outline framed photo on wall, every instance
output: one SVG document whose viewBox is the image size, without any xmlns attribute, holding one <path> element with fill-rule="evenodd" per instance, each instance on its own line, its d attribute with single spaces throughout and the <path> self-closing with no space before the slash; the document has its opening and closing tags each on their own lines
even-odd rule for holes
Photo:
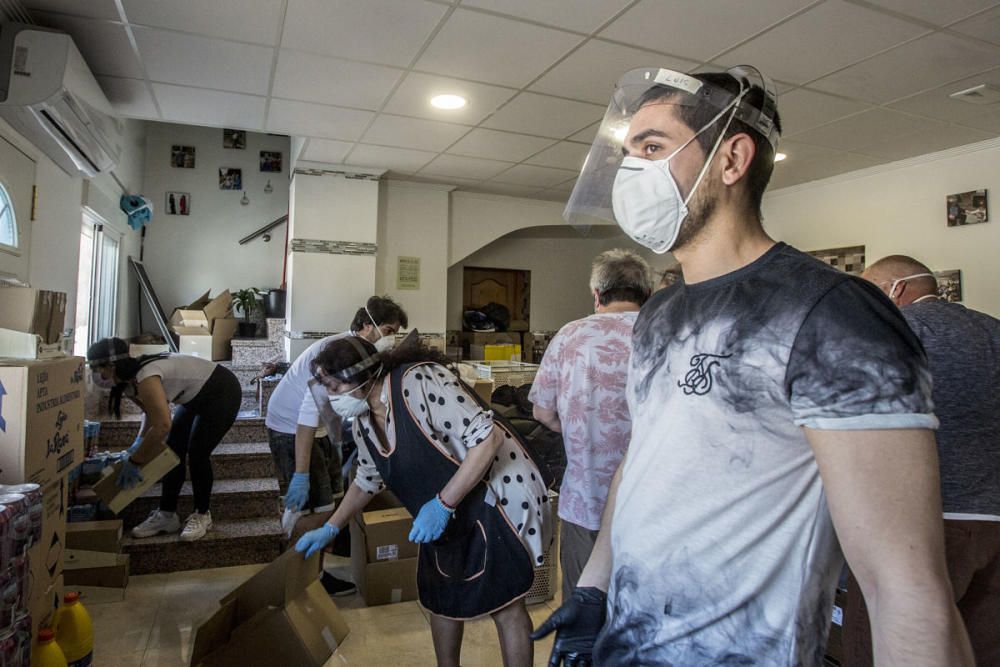
<svg viewBox="0 0 1000 667">
<path fill-rule="evenodd" d="M 275 151 L 260 151 L 260 172 L 282 172 L 282 153 Z"/>
<path fill-rule="evenodd" d="M 181 215 L 186 216 L 190 214 L 191 198 L 189 193 L 170 191 L 166 193 L 165 207 L 164 209 L 167 215 Z"/>
<path fill-rule="evenodd" d="M 227 128 L 223 130 L 223 147 L 230 149 L 246 149 L 246 131 Z"/>
<path fill-rule="evenodd" d="M 242 190 L 242 170 L 238 168 L 219 168 L 219 188 L 222 190 Z"/>
<path fill-rule="evenodd" d="M 988 222 L 987 193 L 984 189 L 949 195 L 946 200 L 947 206 L 947 226 L 952 227 L 983 223 Z"/>
<path fill-rule="evenodd" d="M 963 297 L 962 292 L 961 270 L 946 270 L 933 273 L 938 281 L 938 296 L 942 299 L 951 302 L 961 302 Z"/>
<path fill-rule="evenodd" d="M 195 147 L 191 146 L 173 145 L 171 149 L 171 167 L 178 168 L 193 169 L 195 166 Z"/>
</svg>

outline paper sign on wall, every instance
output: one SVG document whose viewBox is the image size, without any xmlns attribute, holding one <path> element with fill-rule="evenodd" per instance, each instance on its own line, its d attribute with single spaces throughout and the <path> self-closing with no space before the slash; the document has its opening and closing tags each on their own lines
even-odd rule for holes
<svg viewBox="0 0 1000 667">
<path fill-rule="evenodd" d="M 420 257 L 398 256 L 397 279 L 397 289 L 404 290 L 420 290 Z"/>
</svg>

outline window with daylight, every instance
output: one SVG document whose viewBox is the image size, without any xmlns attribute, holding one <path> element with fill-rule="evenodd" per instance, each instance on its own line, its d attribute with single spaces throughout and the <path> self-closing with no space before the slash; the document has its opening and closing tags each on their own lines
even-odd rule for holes
<svg viewBox="0 0 1000 667">
<path fill-rule="evenodd" d="M 18 240 L 17 227 L 13 203 L 4 185 L 0 182 L 0 245 L 16 249 L 18 246 Z"/>
</svg>

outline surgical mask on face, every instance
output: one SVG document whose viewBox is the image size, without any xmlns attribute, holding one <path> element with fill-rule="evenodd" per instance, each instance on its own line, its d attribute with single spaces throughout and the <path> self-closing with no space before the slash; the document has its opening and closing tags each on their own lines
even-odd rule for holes
<svg viewBox="0 0 1000 667">
<path fill-rule="evenodd" d="M 378 352 L 385 352 L 392 349 L 395 344 L 395 337 L 383 336 L 377 340 L 374 344 L 375 347 Z"/>
<path fill-rule="evenodd" d="M 617 172 L 612 191 L 612 205 L 616 220 L 624 232 L 635 241 L 659 254 L 667 253 L 675 244 L 682 225 L 689 212 L 687 206 L 707 171 L 729 127 L 744 93 L 738 97 L 688 140 L 662 160 L 650 160 L 629 156 L 624 158 Z M 682 197 L 678 185 L 669 168 L 669 162 L 702 133 L 712 126 L 727 112 L 729 116 L 686 199 Z"/>
<path fill-rule="evenodd" d="M 92 372 L 92 379 L 95 385 L 103 389 L 112 389 L 116 384 L 113 380 L 109 379 L 105 379 L 97 369 Z"/>
<path fill-rule="evenodd" d="M 350 418 L 362 415 L 369 410 L 367 399 L 374 387 L 374 381 L 363 399 L 352 395 L 356 389 L 351 392 L 344 394 L 338 394 L 330 396 L 330 402 L 331 406 L 337 414 L 344 418 Z"/>
<path fill-rule="evenodd" d="M 899 283 L 918 278 L 925 277 L 936 278 L 932 273 L 919 273 L 894 280 L 891 284 L 889 291 L 887 293 L 890 299 L 895 298 L 896 289 Z M 934 295 L 927 295 L 921 298 L 922 300 L 929 297 Z"/>
</svg>

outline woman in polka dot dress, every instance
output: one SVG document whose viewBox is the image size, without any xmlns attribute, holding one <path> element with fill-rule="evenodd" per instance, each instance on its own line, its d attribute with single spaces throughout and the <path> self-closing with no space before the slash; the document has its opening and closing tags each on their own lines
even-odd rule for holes
<svg viewBox="0 0 1000 667">
<path fill-rule="evenodd" d="M 430 612 L 432 633 L 438 665 L 458 665 L 464 620 L 490 613 L 496 623 L 505 665 L 532 664 L 531 622 L 522 600 L 532 584 L 534 568 L 551 542 L 550 507 L 542 477 L 514 430 L 493 415 L 448 367 L 445 357 L 419 344 L 406 344 L 381 354 L 367 341 L 351 338 L 331 342 L 314 361 L 314 377 L 328 389 L 334 409 L 344 417 L 355 417 L 354 432 L 359 458 L 358 474 L 328 524 L 305 535 L 295 547 L 308 555 L 325 546 L 381 489 L 388 487 L 416 518 L 410 540 L 420 543 L 417 578 L 420 603 Z"/>
</svg>

